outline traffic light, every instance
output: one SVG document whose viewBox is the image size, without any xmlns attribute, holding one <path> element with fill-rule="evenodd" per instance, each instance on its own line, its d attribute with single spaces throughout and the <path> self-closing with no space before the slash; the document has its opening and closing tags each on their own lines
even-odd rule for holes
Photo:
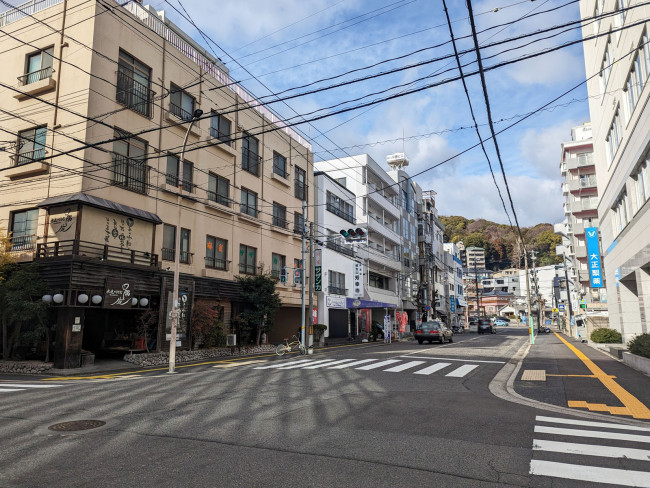
<svg viewBox="0 0 650 488">
<path fill-rule="evenodd" d="M 351 241 L 362 240 L 365 238 L 366 234 L 365 230 L 361 228 L 357 228 L 355 229 L 343 229 L 339 232 L 345 239 L 347 241 Z"/>
<path fill-rule="evenodd" d="M 288 271 L 286 267 L 287 266 L 283 267 L 282 267 L 280 271 L 280 282 L 284 284 L 287 282 Z"/>
<path fill-rule="evenodd" d="M 362 228 L 358 228 L 355 230 L 356 236 L 360 239 L 361 239 L 365 237 L 365 232 Z"/>
</svg>

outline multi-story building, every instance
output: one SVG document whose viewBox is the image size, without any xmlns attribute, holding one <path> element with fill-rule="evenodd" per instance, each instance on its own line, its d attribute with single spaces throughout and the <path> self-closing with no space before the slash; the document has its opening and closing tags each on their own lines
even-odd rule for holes
<svg viewBox="0 0 650 488">
<path fill-rule="evenodd" d="M 517 275 L 504 274 L 503 272 L 496 272 L 491 279 L 483 279 L 481 283 L 482 289 L 485 293 L 496 291 L 511 293 L 516 297 L 520 297 L 521 293 L 519 277 L 519 273 L 517 271 Z"/>
<path fill-rule="evenodd" d="M 577 271 L 575 287 L 577 292 L 586 303 L 588 309 L 601 309 L 606 308 L 607 297 L 606 290 L 606 282 L 602 268 L 598 270 L 599 282 L 597 287 L 591 287 L 593 269 L 590 269 L 590 254 L 587 249 L 587 229 L 599 228 L 600 224 L 597 205 L 598 195 L 593 147 L 592 128 L 589 122 L 571 129 L 571 141 L 562 143 L 562 153 L 560 167 L 564 180 L 562 187 L 565 200 L 564 207 L 567 225 L 556 226 L 556 232 L 566 231 L 567 244 L 564 258 L 570 261 L 570 266 Z M 602 263 L 602 255 L 597 257 Z"/>
<path fill-rule="evenodd" d="M 159 318 L 155 349 L 167 349 L 170 338 L 174 257 L 180 260 L 181 347 L 190 347 L 189 321 L 193 302 L 203 299 L 218 309 L 227 325 L 240 309 L 238 277 L 269 271 L 277 274 L 282 266 L 301 266 L 302 202 L 307 204 L 306 219 L 313 220 L 313 163 L 310 145 L 249 93 L 230 79 L 226 66 L 199 46 L 163 14 L 134 0 L 123 4 L 113 1 L 53 0 L 1 13 L 0 23 L 6 33 L 19 31 L 21 35 L 0 38 L 2 97 L 4 139 L 13 138 L 14 144 L 0 155 L 0 225 L 11 233 L 12 253 L 19 261 L 37 260 L 52 303 L 50 321 L 57 324 L 55 367 L 79 367 L 81 348 L 92 351 L 133 334 L 142 310 L 154 310 Z M 278 285 L 282 303 L 270 340 L 294 333 L 300 324 L 300 287 Z M 99 15 L 109 7 L 111 15 Z"/>
<path fill-rule="evenodd" d="M 466 267 L 469 268 L 486 269 L 485 250 L 480 247 L 470 246 L 465 248 L 466 259 L 467 261 Z"/>
<path fill-rule="evenodd" d="M 464 297 L 463 278 L 463 268 L 459 250 L 455 243 L 444 243 L 443 247 L 445 254 L 445 273 L 444 278 L 446 286 L 445 300 L 448 306 L 447 310 L 448 326 L 464 325 L 464 319 L 468 304 Z"/>
<path fill-rule="evenodd" d="M 363 296 L 353 297 L 359 303 L 355 306 L 359 333 L 371 320 L 383 324 L 386 315 L 392 316 L 394 322 L 395 312 L 401 310 L 402 304 L 399 283 L 399 278 L 402 270 L 401 251 L 402 240 L 400 226 L 402 212 L 399 206 L 399 193 L 395 182 L 368 154 L 317 162 L 314 166 L 356 196 L 356 226 L 367 230 L 367 245 L 357 245 L 356 257 L 363 265 Z"/>
<path fill-rule="evenodd" d="M 581 0 L 580 7 L 583 18 L 606 12 L 617 12 L 583 27 L 583 43 L 591 123 L 593 128 L 594 155 L 598 192 L 598 211 L 604 259 L 604 270 L 609 289 L 607 300 L 610 326 L 620 331 L 626 343 L 637 334 L 649 332 L 648 321 L 650 314 L 650 276 L 647 271 L 650 264 L 650 167 L 650 112 L 648 108 L 650 72 L 650 46 L 647 20 L 650 16 L 649 7 L 632 5 L 611 0 Z"/>
<path fill-rule="evenodd" d="M 436 318 L 439 311 L 446 311 L 446 300 L 443 304 L 437 297 L 444 295 L 443 274 L 445 267 L 443 259 L 443 235 L 445 227 L 439 219 L 437 209 L 435 205 L 435 192 L 430 190 L 422 192 L 421 202 L 418 206 L 418 229 L 419 261 L 421 285 L 421 292 L 420 301 L 423 308 L 423 315 L 424 319 Z M 425 309 L 428 305 L 430 310 Z"/>
</svg>

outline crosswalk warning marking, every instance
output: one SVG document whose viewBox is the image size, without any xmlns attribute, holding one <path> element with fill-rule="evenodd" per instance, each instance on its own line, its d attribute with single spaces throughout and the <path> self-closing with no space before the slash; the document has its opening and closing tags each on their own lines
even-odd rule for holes
<svg viewBox="0 0 650 488">
<path fill-rule="evenodd" d="M 650 450 L 609 446 L 603 446 L 588 444 L 571 443 L 536 439 L 533 442 L 533 450 L 545 451 L 569 454 L 573 454 L 614 458 L 619 458 L 632 459 L 646 461 L 650 460 Z"/>
<path fill-rule="evenodd" d="M 383 371 L 388 372 L 400 372 L 409 369 L 413 368 L 422 364 L 424 364 L 424 361 L 410 361 L 410 362 L 389 368 Z"/>
<path fill-rule="evenodd" d="M 521 380 L 524 381 L 541 381 L 546 382 L 546 370 L 525 370 L 522 375 Z"/>
<path fill-rule="evenodd" d="M 359 360 L 351 363 L 343 364 L 335 366 L 328 367 L 328 369 L 342 369 L 359 365 L 374 361 L 376 360 L 374 359 L 362 359 L 364 360 Z"/>
<path fill-rule="evenodd" d="M 378 368 L 399 362 L 401 361 L 399 360 L 387 360 L 377 363 L 368 365 L 357 368 L 355 369 L 362 370 L 370 370 Z"/>
<path fill-rule="evenodd" d="M 629 470 L 570 464 L 540 460 L 532 460 L 530 466 L 530 474 L 601 483 L 623 486 L 648 486 L 648 481 L 650 473 L 646 472 Z"/>
<path fill-rule="evenodd" d="M 332 365 L 336 364 L 340 364 L 352 361 L 355 359 L 344 359 L 342 360 L 336 360 L 328 362 L 329 363 L 310 365 L 303 368 L 304 369 L 316 369 L 320 368 L 329 367 Z"/>
<path fill-rule="evenodd" d="M 451 365 L 451 363 L 446 363 L 442 362 L 444 363 L 437 363 L 431 366 L 429 366 L 425 368 L 414 372 L 414 374 L 425 375 L 430 375 L 446 367 Z"/>
<path fill-rule="evenodd" d="M 464 365 L 449 373 L 445 375 L 448 377 L 463 377 L 473 370 L 477 368 L 479 366 L 477 365 Z"/>
</svg>

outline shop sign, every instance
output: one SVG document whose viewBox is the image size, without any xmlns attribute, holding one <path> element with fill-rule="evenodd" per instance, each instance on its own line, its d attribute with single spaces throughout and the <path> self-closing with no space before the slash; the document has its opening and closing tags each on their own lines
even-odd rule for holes
<svg viewBox="0 0 650 488">
<path fill-rule="evenodd" d="M 185 338 L 189 320 L 190 295 L 184 292 L 181 292 L 178 300 L 179 306 L 179 313 L 177 327 L 177 333 L 176 340 Z M 173 292 L 168 290 L 166 323 L 166 340 L 171 341 L 172 316 L 173 302 L 172 298 Z"/>
<path fill-rule="evenodd" d="M 132 307 L 133 291 L 133 286 L 128 280 L 122 279 L 108 278 L 103 302 L 105 308 L 110 308 L 131 309 Z"/>
<path fill-rule="evenodd" d="M 598 231 L 596 227 L 590 227 L 585 229 L 589 268 L 590 284 L 591 288 L 603 288 L 602 270 L 599 246 L 598 237 Z"/>
<path fill-rule="evenodd" d="M 326 298 L 326 307 L 329 308 L 339 309 L 343 309 L 347 308 L 346 305 L 346 299 L 345 297 L 337 296 L 330 296 L 328 295 L 324 298 Z"/>
<path fill-rule="evenodd" d="M 318 265 L 314 267 L 314 277 L 315 275 L 314 282 L 314 291 L 318 292 L 323 290 L 322 289 L 322 266 Z"/>
</svg>

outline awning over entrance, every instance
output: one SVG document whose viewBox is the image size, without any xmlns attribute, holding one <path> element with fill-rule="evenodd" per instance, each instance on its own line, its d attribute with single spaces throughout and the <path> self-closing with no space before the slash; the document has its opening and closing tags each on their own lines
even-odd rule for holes
<svg viewBox="0 0 650 488">
<path fill-rule="evenodd" d="M 388 308 L 392 309 L 397 308 L 396 304 L 381 302 L 370 300 L 364 300 L 352 298 L 346 298 L 346 304 L 347 308 L 358 308 L 362 309 L 371 308 Z M 360 303 L 356 307 L 354 303 L 357 299 Z"/>
</svg>

